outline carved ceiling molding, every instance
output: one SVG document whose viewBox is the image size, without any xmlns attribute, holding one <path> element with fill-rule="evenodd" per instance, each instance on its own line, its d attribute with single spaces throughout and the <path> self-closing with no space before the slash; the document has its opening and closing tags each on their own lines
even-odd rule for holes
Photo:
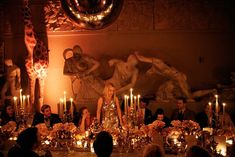
<svg viewBox="0 0 235 157">
<path fill-rule="evenodd" d="M 48 2 L 45 6 L 44 8 L 45 14 L 45 21 L 47 29 L 47 31 L 81 31 L 77 26 L 73 24 L 70 19 L 66 16 L 61 7 L 59 0 L 48 0 Z"/>
</svg>

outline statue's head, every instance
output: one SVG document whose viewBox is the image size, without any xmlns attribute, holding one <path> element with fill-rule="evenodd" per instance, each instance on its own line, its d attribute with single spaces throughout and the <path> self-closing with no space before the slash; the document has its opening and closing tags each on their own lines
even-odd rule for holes
<svg viewBox="0 0 235 157">
<path fill-rule="evenodd" d="M 138 61 L 137 57 L 133 54 L 130 54 L 127 59 L 127 62 L 135 66 L 136 64 L 137 66 Z"/>
<path fill-rule="evenodd" d="M 12 59 L 5 59 L 4 63 L 5 63 L 6 66 L 12 66 L 13 64 L 13 63 Z"/>
<path fill-rule="evenodd" d="M 75 45 L 73 48 L 73 57 L 77 59 L 80 59 L 82 56 L 82 50 L 80 46 L 79 45 Z"/>
</svg>

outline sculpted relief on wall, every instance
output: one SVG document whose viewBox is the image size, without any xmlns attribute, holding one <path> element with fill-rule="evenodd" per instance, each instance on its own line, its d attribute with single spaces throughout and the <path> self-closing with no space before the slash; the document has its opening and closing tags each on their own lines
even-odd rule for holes
<svg viewBox="0 0 235 157">
<path fill-rule="evenodd" d="M 95 75 L 94 72 L 99 68 L 100 64 L 97 60 L 83 53 L 81 48 L 79 45 L 75 45 L 73 48 L 69 48 L 65 49 L 63 55 L 65 60 L 64 65 L 63 74 L 69 76 L 71 80 L 71 84 L 75 102 L 80 102 L 96 100 L 102 95 L 103 90 L 105 83 L 111 83 L 115 86 L 116 90 L 116 94 L 121 97 L 123 94 L 127 93 L 130 88 L 137 88 L 136 90 L 142 93 L 148 93 L 147 89 L 148 82 L 142 83 L 142 87 L 137 84 L 141 83 L 140 77 L 144 76 L 151 79 L 153 74 L 160 74 L 165 80 L 163 83 L 156 87 L 151 87 L 154 92 L 153 95 L 155 95 L 157 101 L 165 101 L 174 100 L 177 96 L 182 96 L 186 97 L 190 101 L 194 101 L 195 98 L 200 97 L 216 92 L 216 89 L 201 90 L 192 92 L 188 83 L 186 74 L 177 70 L 175 67 L 170 66 L 160 59 L 156 57 L 147 57 L 143 55 L 136 51 L 129 55 L 126 61 L 119 59 L 115 58 L 108 61 L 107 67 L 103 67 L 108 71 L 113 68 L 114 68 L 113 72 L 110 78 L 104 80 L 100 75 Z M 151 65 L 151 68 L 143 72 L 140 66 L 136 66 L 142 62 Z"/>
</svg>

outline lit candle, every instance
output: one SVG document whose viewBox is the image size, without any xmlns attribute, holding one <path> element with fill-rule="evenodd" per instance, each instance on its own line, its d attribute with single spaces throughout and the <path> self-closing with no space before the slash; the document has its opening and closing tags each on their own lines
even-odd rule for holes
<svg viewBox="0 0 235 157">
<path fill-rule="evenodd" d="M 218 95 L 217 94 L 215 95 L 216 101 L 216 105 L 215 103 L 216 107 L 216 113 L 218 117 L 219 108 L 218 99 Z"/>
<path fill-rule="evenodd" d="M 133 106 L 133 90 L 134 89 L 130 88 L 130 104 L 132 108 Z"/>
<path fill-rule="evenodd" d="M 134 96 L 134 110 L 136 110 L 136 106 L 137 98 L 138 97 Z"/>
<path fill-rule="evenodd" d="M 126 99 L 127 104 L 126 102 L 127 106 L 126 104 L 127 108 L 127 116 L 129 113 L 129 96 L 127 94 Z"/>
<path fill-rule="evenodd" d="M 30 103 L 29 99 L 30 97 L 31 96 L 27 95 L 27 110 L 29 113 L 29 107 L 30 109 L 29 105 L 30 107 Z"/>
<path fill-rule="evenodd" d="M 140 95 L 138 93 L 137 98 L 137 104 L 139 110 L 140 108 Z"/>
<path fill-rule="evenodd" d="M 223 103 L 223 117 L 225 114 L 225 109 L 226 103 Z"/>
<path fill-rule="evenodd" d="M 212 103 L 210 102 L 208 102 L 210 113 L 212 110 Z"/>
<path fill-rule="evenodd" d="M 73 117 L 73 109 L 74 111 L 73 104 L 73 98 L 70 98 L 71 105 L 70 110 L 72 119 Z"/>
<path fill-rule="evenodd" d="M 22 106 L 22 89 L 20 89 L 20 106 Z"/>
<path fill-rule="evenodd" d="M 27 96 L 23 95 L 23 106 L 22 106 L 24 109 L 26 101 L 26 97 Z"/>
<path fill-rule="evenodd" d="M 63 104 L 64 102 L 64 111 L 65 113 L 67 109 L 66 108 L 66 91 L 64 91 Z"/>
<path fill-rule="evenodd" d="M 61 118 L 63 115 L 64 108 L 63 107 L 63 98 L 60 98 L 60 101 L 58 109 L 58 113 Z"/>
<path fill-rule="evenodd" d="M 22 107 L 23 113 L 25 113 L 25 109 L 26 97 L 27 96 L 23 95 L 23 102 Z"/>
<path fill-rule="evenodd" d="M 124 95 L 124 110 L 126 116 L 127 114 L 127 95 Z"/>
<path fill-rule="evenodd" d="M 17 97 L 15 96 L 13 97 L 14 103 L 14 104 L 16 115 L 18 115 L 17 102 Z"/>
</svg>

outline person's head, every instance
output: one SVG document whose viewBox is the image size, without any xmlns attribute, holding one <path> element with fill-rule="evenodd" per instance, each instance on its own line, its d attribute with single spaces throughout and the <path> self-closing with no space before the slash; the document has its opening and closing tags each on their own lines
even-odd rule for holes
<svg viewBox="0 0 235 157">
<path fill-rule="evenodd" d="M 13 63 L 12 59 L 5 59 L 4 62 L 6 66 L 12 66 L 13 64 Z"/>
<path fill-rule="evenodd" d="M 100 157 L 110 157 L 111 154 L 113 149 L 113 139 L 110 133 L 105 131 L 100 131 L 102 132 L 98 133 L 93 144 L 94 150 L 97 156 Z"/>
<path fill-rule="evenodd" d="M 78 116 L 80 120 L 84 114 L 87 114 L 88 115 L 87 118 L 90 118 L 90 113 L 87 107 L 85 106 L 84 106 L 80 108 L 78 112 Z"/>
<path fill-rule="evenodd" d="M 50 117 L 51 115 L 51 108 L 48 104 L 44 104 L 41 108 L 41 111 L 45 117 Z"/>
<path fill-rule="evenodd" d="M 17 141 L 17 145 L 18 143 L 22 149 L 27 150 L 32 150 L 33 148 L 38 146 L 40 142 L 40 136 L 37 128 L 35 127 L 30 127 L 32 128 L 28 128 L 23 131 L 19 134 L 16 143 Z"/>
<path fill-rule="evenodd" d="M 115 90 L 115 88 L 113 84 L 111 83 L 106 83 L 104 88 L 103 93 L 104 97 L 109 97 L 109 98 L 114 96 Z"/>
<path fill-rule="evenodd" d="M 201 147 L 196 145 L 195 145 L 191 147 L 190 147 L 188 151 L 186 153 L 186 157 L 201 157 L 199 156 L 204 157 L 212 157 L 212 156 L 208 151 Z"/>
<path fill-rule="evenodd" d="M 185 107 L 186 99 L 185 97 L 178 97 L 177 100 L 177 106 L 179 110 L 181 110 L 185 109 L 186 105 Z"/>
<path fill-rule="evenodd" d="M 3 109 L 3 113 L 1 113 L 5 116 L 11 117 L 14 116 L 14 109 L 13 105 L 9 102 L 9 103 L 6 102 Z"/>
<path fill-rule="evenodd" d="M 164 155 L 163 151 L 159 145 L 153 144 L 148 144 L 144 149 L 142 156 L 143 157 L 164 157 Z"/>
<path fill-rule="evenodd" d="M 137 57 L 133 54 L 132 54 L 128 56 L 127 61 L 129 63 L 134 66 L 137 65 L 138 61 Z"/>
<path fill-rule="evenodd" d="M 149 105 L 149 99 L 145 98 L 141 98 L 140 101 L 140 107 L 145 108 Z"/>
<path fill-rule="evenodd" d="M 162 108 L 158 108 L 155 113 L 156 119 L 157 120 L 163 121 L 164 117 L 164 110 Z"/>
<path fill-rule="evenodd" d="M 75 45 L 73 48 L 73 57 L 77 59 L 80 59 L 82 56 L 82 50 L 80 46 L 79 45 Z"/>
</svg>

